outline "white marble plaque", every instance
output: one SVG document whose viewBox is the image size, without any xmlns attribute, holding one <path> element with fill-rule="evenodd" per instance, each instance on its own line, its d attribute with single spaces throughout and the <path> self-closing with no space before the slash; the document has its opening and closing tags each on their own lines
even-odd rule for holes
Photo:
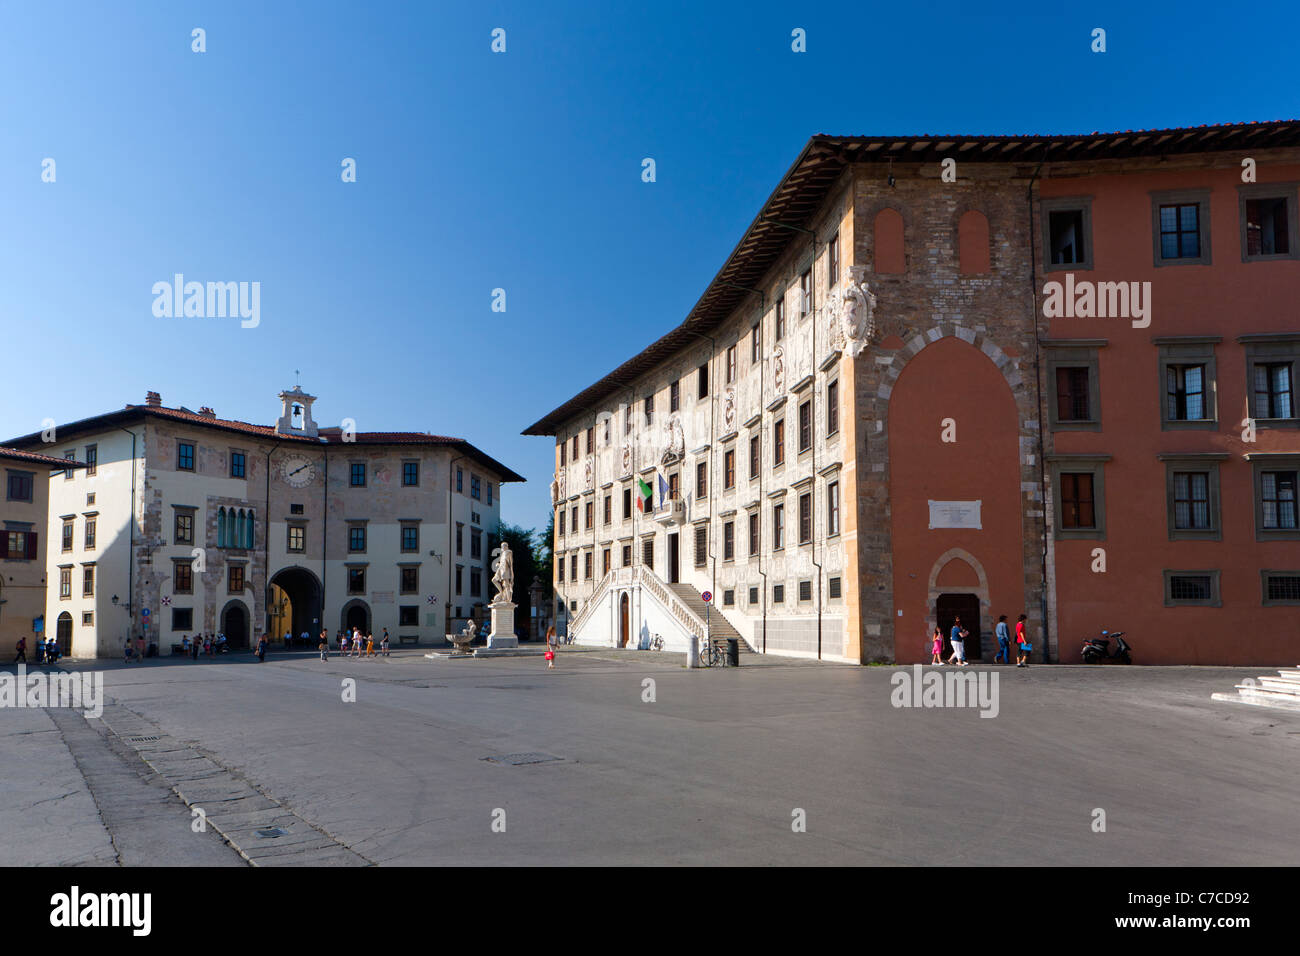
<svg viewBox="0 0 1300 956">
<path fill-rule="evenodd" d="M 982 529 L 981 518 L 981 508 L 982 500 L 968 501 L 943 501 L 929 500 L 929 529 Z"/>
</svg>

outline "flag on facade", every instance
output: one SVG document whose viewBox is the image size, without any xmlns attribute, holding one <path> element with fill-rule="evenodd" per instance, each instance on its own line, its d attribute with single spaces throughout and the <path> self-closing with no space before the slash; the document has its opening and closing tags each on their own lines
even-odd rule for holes
<svg viewBox="0 0 1300 956">
<path fill-rule="evenodd" d="M 652 487 L 643 479 L 638 477 L 637 481 L 638 489 L 638 494 L 637 505 L 639 510 L 648 513 L 653 510 L 652 499 Z"/>
<path fill-rule="evenodd" d="M 668 483 L 662 475 L 657 475 L 659 488 L 660 509 L 667 507 L 670 491 L 670 487 Z"/>
</svg>

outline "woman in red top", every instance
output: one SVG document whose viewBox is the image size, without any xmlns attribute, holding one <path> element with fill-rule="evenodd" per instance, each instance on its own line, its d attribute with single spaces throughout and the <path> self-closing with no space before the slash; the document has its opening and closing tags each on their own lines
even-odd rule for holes
<svg viewBox="0 0 1300 956">
<path fill-rule="evenodd" d="M 1017 667 L 1027 667 L 1028 655 L 1033 646 L 1027 640 L 1026 626 L 1027 616 L 1023 613 L 1019 616 L 1016 626 L 1017 658 Z"/>
</svg>

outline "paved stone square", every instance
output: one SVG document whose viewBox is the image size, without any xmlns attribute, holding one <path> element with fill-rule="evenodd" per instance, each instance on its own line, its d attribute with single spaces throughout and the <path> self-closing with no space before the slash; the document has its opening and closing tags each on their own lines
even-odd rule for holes
<svg viewBox="0 0 1300 956">
<path fill-rule="evenodd" d="M 103 667 L 108 702 L 100 721 L 66 710 L 0 709 L 0 865 L 181 863 L 198 865 L 733 864 L 1251 865 L 1300 863 L 1292 835 L 1300 821 L 1300 715 L 1210 701 L 1256 670 L 1178 667 L 979 667 L 998 672 L 998 717 L 985 720 L 976 708 L 896 708 L 890 704 L 894 667 L 857 667 L 748 656 L 741 669 L 684 670 L 679 654 L 564 649 L 553 672 L 538 657 L 435 661 L 407 648 L 386 659 L 320 659 L 308 654 L 137 663 L 70 662 L 70 671 Z M 1092 832 L 1096 808 L 1106 811 L 1106 833 Z M 806 832 L 792 832 L 795 810 L 806 815 Z M 355 678 L 355 702 L 345 702 L 345 678 Z M 653 679 L 654 702 L 644 702 L 646 678 Z M 195 807 L 203 810 L 204 832 L 195 832 Z"/>
</svg>

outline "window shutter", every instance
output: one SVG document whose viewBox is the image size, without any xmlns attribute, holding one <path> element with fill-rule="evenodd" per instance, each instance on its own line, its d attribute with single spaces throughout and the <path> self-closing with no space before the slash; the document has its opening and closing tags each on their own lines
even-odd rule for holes
<svg viewBox="0 0 1300 956">
<path fill-rule="evenodd" d="M 29 532 L 26 536 L 26 558 L 35 560 L 37 556 L 37 532 Z M 6 540 L 3 546 L 7 549 L 7 536 L 5 536 Z"/>
<path fill-rule="evenodd" d="M 8 542 L 9 538 L 8 533 L 0 532 L 0 559 L 8 558 Z"/>
</svg>

